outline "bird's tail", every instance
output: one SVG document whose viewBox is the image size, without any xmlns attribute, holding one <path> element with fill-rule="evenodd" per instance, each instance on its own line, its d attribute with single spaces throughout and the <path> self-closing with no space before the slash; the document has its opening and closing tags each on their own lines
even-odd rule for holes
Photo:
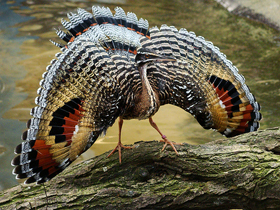
<svg viewBox="0 0 280 210">
<path fill-rule="evenodd" d="M 133 13 L 128 11 L 127 15 L 122 8 L 118 7 L 115 8 L 115 12 L 114 16 L 108 7 L 97 7 L 93 6 L 92 8 L 93 14 L 90 13 L 82 9 L 78 9 L 76 14 L 72 13 L 68 14 L 69 22 L 62 19 L 62 24 L 68 31 L 66 33 L 60 30 L 57 30 L 57 35 L 64 41 L 68 44 L 70 42 L 74 42 L 75 39 L 86 38 L 93 43 L 97 43 L 101 45 L 111 54 L 116 54 L 125 56 L 129 58 L 129 60 L 133 61 L 136 53 L 136 49 L 141 45 L 139 40 L 142 36 L 149 37 L 149 33 L 148 29 L 149 25 L 148 21 L 141 18 L 138 20 L 137 16 Z M 52 41 L 56 46 L 61 47 L 67 46 L 61 43 Z"/>
</svg>

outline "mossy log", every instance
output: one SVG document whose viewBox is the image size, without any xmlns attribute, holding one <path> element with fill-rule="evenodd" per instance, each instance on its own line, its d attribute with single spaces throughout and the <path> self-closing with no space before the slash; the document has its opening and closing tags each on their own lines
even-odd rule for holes
<svg viewBox="0 0 280 210">
<path fill-rule="evenodd" d="M 108 152 L 102 155 L 69 167 L 62 173 L 55 178 L 43 185 L 19 185 L 0 193 L 0 209 L 107 209 L 219 209 L 229 209 L 233 208 L 246 209 L 280 209 L 280 131 L 278 127 L 261 131 L 246 134 L 233 138 L 218 140 L 202 145 L 188 145 L 176 146 L 180 155 L 178 157 L 168 145 L 165 151 L 161 152 L 162 144 L 156 141 L 148 142 L 138 142 L 134 144 L 135 148 L 122 151 L 122 164 L 119 164 L 117 153 L 107 159 Z"/>
</svg>

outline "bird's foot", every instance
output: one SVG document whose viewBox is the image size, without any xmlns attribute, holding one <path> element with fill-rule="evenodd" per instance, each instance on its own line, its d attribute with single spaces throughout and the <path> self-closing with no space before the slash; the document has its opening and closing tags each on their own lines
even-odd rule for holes
<svg viewBox="0 0 280 210">
<path fill-rule="evenodd" d="M 171 145 L 171 146 L 177 155 L 179 155 L 179 154 L 176 149 L 174 145 L 183 145 L 180 143 L 176 143 L 169 140 L 167 138 L 165 135 L 162 135 L 163 140 L 160 140 L 160 142 L 164 142 L 165 143 L 161 151 L 165 151 L 164 150 L 168 144 Z"/>
<path fill-rule="evenodd" d="M 121 148 L 127 149 L 131 149 L 134 147 L 124 146 L 120 141 L 115 148 L 116 149 L 113 149 L 111 153 L 107 156 L 107 158 L 111 156 L 112 154 L 116 152 L 117 149 L 119 153 L 119 161 L 121 164 Z"/>
</svg>

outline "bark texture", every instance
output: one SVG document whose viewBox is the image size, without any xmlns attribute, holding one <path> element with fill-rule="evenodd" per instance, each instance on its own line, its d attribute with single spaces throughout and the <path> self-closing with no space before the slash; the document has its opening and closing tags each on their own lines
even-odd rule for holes
<svg viewBox="0 0 280 210">
<path fill-rule="evenodd" d="M 0 208 L 5 209 L 127 209 L 227 209 L 235 208 L 244 209 L 280 209 L 280 131 L 278 127 L 265 130 L 242 135 L 234 138 L 218 140 L 202 145 L 188 145 L 176 146 L 180 156 L 177 156 L 169 145 L 165 151 L 161 152 L 162 144 L 156 141 L 148 142 L 136 142 L 134 150 L 122 150 L 122 165 L 119 164 L 117 152 L 109 158 L 105 158 L 109 152 L 68 168 L 63 173 L 44 185 L 19 185 L 0 193 Z"/>
</svg>

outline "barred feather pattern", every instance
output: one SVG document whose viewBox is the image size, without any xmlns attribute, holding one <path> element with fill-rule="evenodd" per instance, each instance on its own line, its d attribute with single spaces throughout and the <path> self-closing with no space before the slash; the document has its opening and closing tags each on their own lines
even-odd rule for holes
<svg viewBox="0 0 280 210">
<path fill-rule="evenodd" d="M 144 53 L 147 58 L 151 54 L 173 59 L 168 61 L 154 59 L 148 65 L 146 77 L 152 92 L 158 97 L 152 106 L 168 104 L 172 104 L 182 108 L 193 115 L 203 127 L 207 129 L 212 128 L 227 136 L 232 136 L 257 130 L 259 126 L 258 122 L 261 118 L 260 107 L 246 85 L 244 77 L 238 73 L 237 68 L 210 42 L 192 32 L 182 29 L 178 30 L 172 26 L 162 25 L 159 30 L 156 26 L 148 31 L 148 21 L 138 17 L 133 13 L 125 13 L 122 8 L 116 7 L 114 16 L 109 8 L 93 7 L 93 14 L 79 8 L 76 14 L 72 13 L 68 14 L 69 22 L 62 19 L 62 24 L 68 32 L 57 30 L 57 34 L 66 44 L 51 41 L 57 46 L 61 48 L 61 52 L 56 54 L 56 59 L 52 60 L 40 82 L 40 87 L 37 92 L 39 96 L 34 100 L 37 106 L 31 110 L 32 119 L 27 122 L 28 130 L 24 132 L 22 136 L 23 142 L 15 148 L 15 153 L 20 154 L 13 159 L 12 163 L 15 167 L 13 173 L 20 179 L 27 178 L 25 184 L 34 182 L 41 183 L 46 182 L 62 171 L 93 144 L 101 133 L 105 133 L 108 127 L 112 126 L 117 117 L 121 116 L 125 119 L 151 117 L 158 109 L 140 117 L 138 112 L 141 96 L 144 90 L 143 81 L 139 72 L 136 56 Z"/>
<path fill-rule="evenodd" d="M 229 61 L 223 53 L 210 42 L 206 41 L 203 37 L 197 36 L 192 32 L 188 32 L 185 28 L 179 31 L 175 28 L 162 25 L 160 29 L 156 27 L 150 29 L 151 39 L 144 37 L 140 39 L 141 44 L 141 48 L 146 49 L 153 50 L 157 53 L 176 58 L 176 62 L 155 62 L 150 67 L 148 76 L 153 86 L 157 87 L 160 97 L 161 105 L 169 103 L 180 107 L 192 114 L 204 128 L 208 129 L 212 128 L 229 137 L 247 132 L 256 131 L 259 127 L 259 122 L 263 116 L 259 112 L 260 106 L 256 101 L 245 82 L 244 77 L 238 73 L 238 69 Z"/>
</svg>

